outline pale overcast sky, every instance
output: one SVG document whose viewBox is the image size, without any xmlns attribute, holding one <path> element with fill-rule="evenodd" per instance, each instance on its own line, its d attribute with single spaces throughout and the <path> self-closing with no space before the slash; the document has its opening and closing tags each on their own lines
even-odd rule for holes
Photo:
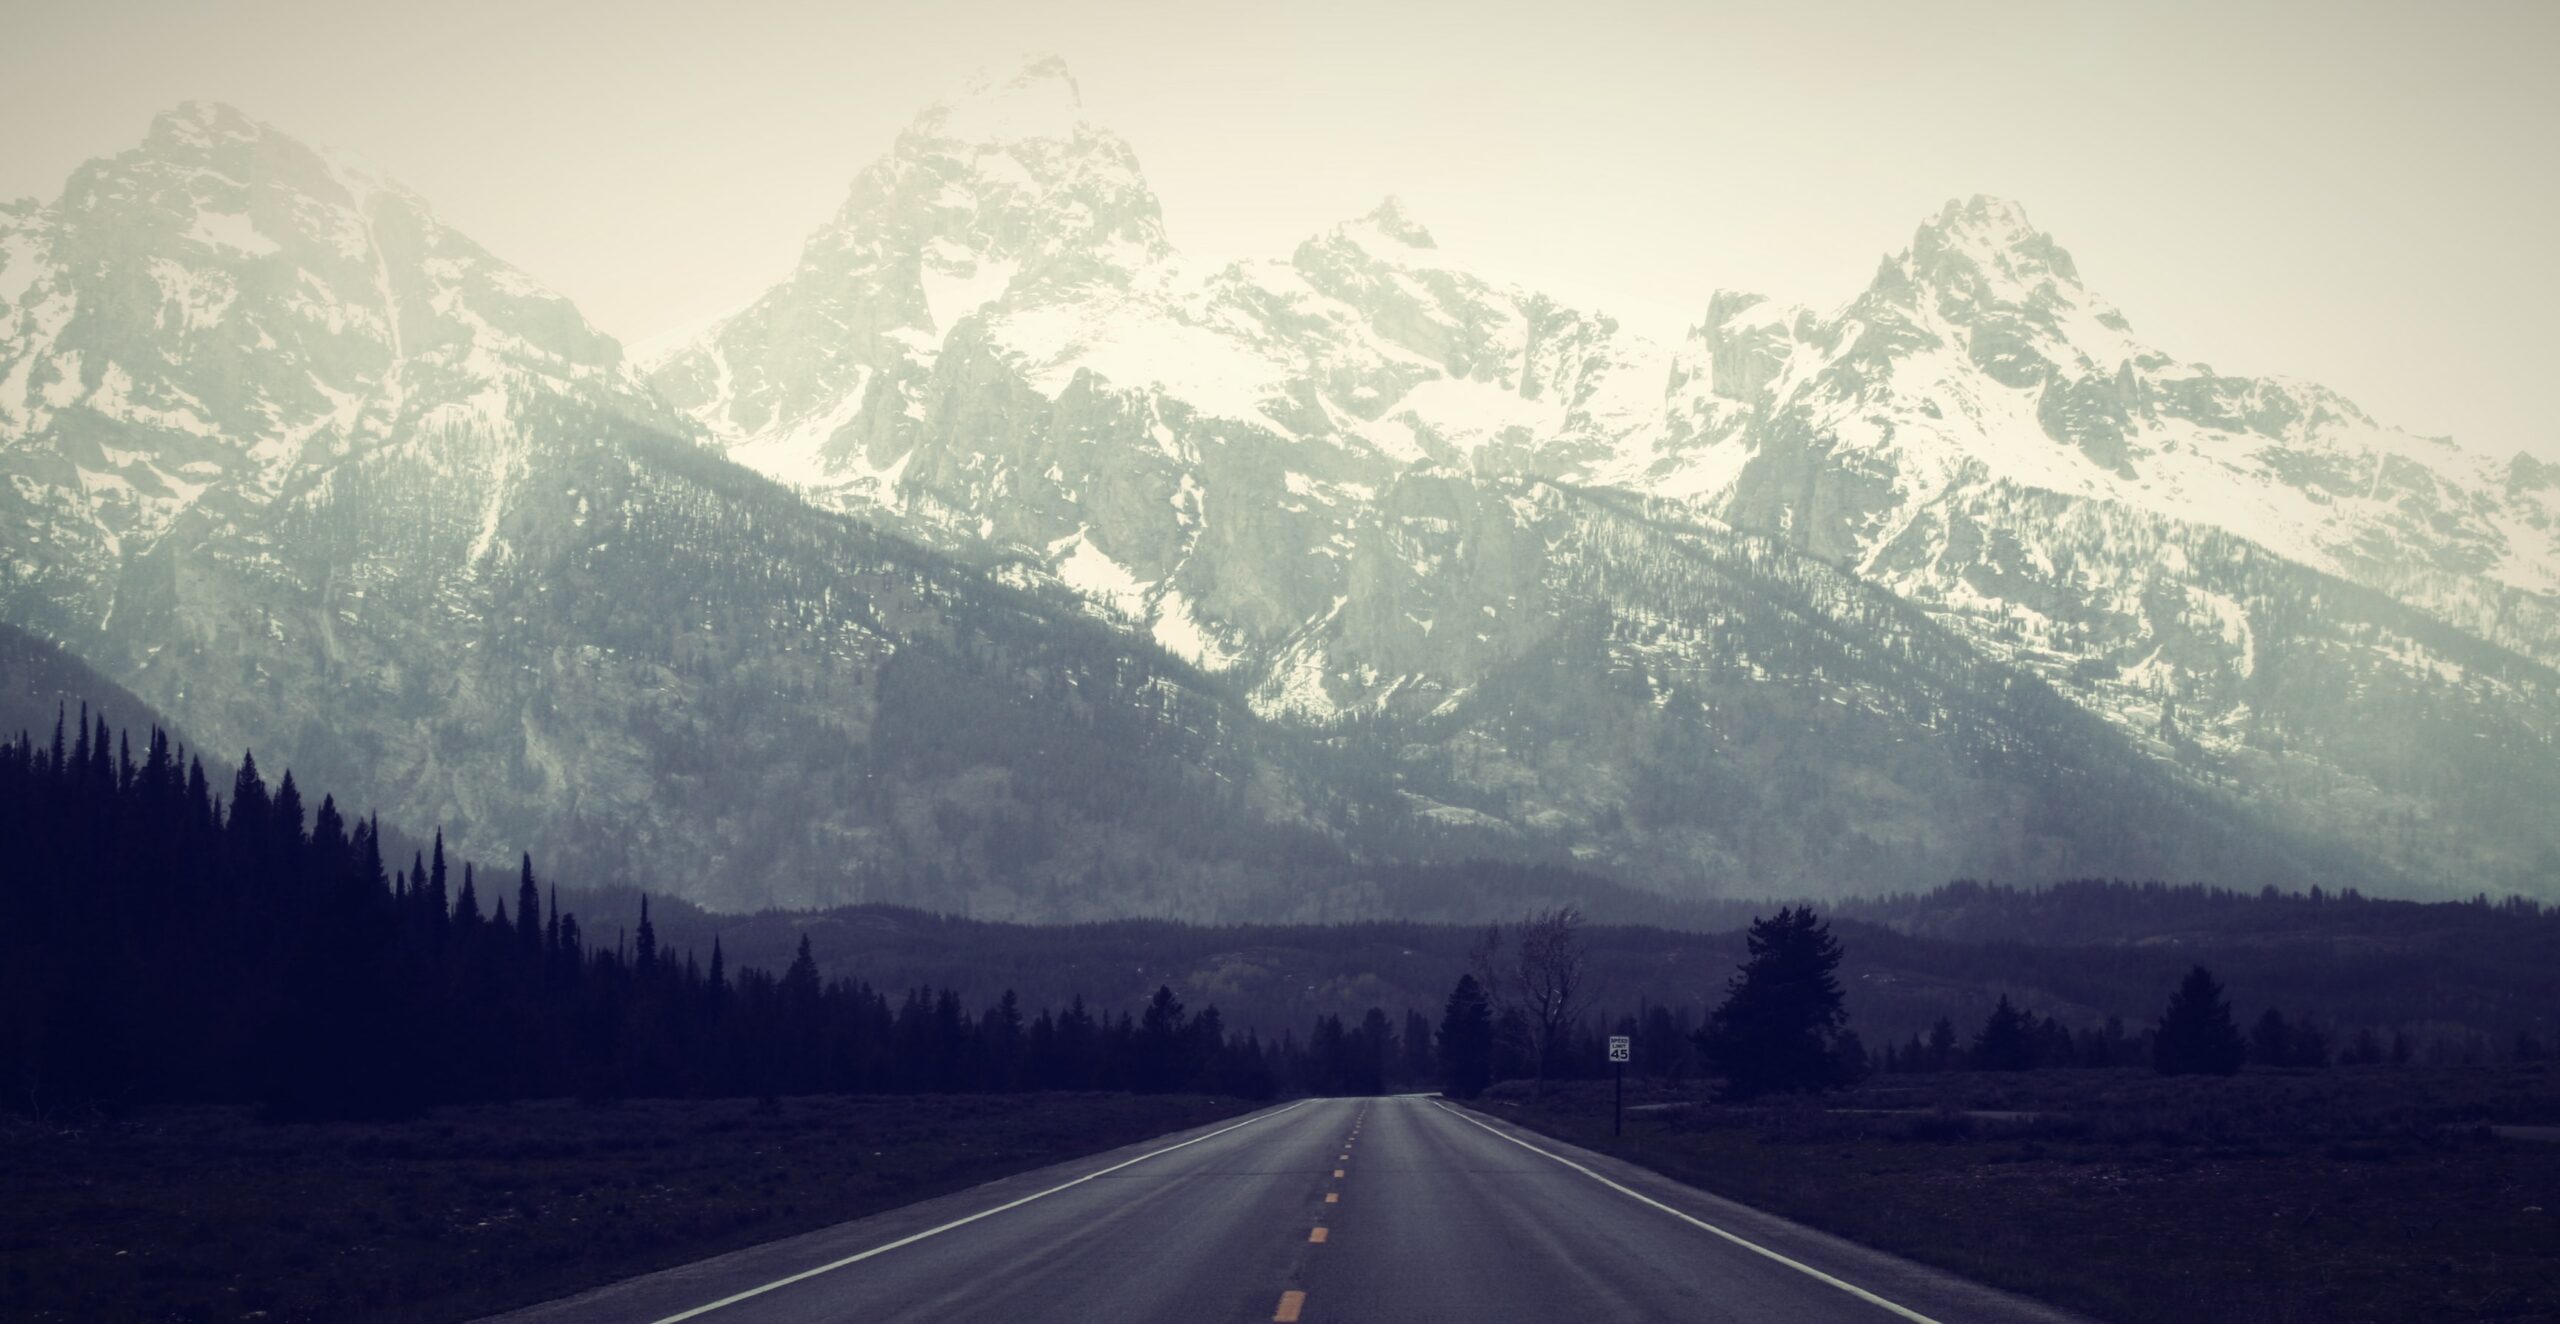
<svg viewBox="0 0 2560 1324">
<path fill-rule="evenodd" d="M 1982 191 L 2019 199 L 2153 344 L 2226 370 L 2320 379 L 2395 424 L 2560 457 L 2544 404 L 2559 346 L 2560 4 L 1623 5 L 703 3 L 699 0 L 218 3 L 27 2 L 14 7 L 0 54 L 0 196 L 54 197 L 71 167 L 137 141 L 155 110 L 189 97 L 215 98 L 400 177 L 467 234 L 576 299 L 603 328 L 633 340 L 740 302 L 791 267 L 801 241 L 913 114 L 979 66 L 1036 50 L 1065 56 L 1094 115 L 1132 140 L 1183 248 L 1208 257 L 1273 254 L 1394 192 L 1447 241 L 1521 275 L 1571 284 L 1640 324 L 1677 326 L 1723 285 L 1826 306 L 1848 296 L 1948 198 Z"/>
</svg>

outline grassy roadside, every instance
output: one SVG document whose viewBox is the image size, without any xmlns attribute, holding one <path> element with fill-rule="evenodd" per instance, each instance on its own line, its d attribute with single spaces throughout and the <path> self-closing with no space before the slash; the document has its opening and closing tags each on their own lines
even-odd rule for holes
<svg viewBox="0 0 2560 1324">
<path fill-rule="evenodd" d="M 1249 1110 L 1241 1101 L 1183 1096 L 1051 1095 L 791 1098 L 768 1110 L 749 1100 L 635 1101 L 605 1107 L 553 1101 L 447 1109 L 403 1124 L 261 1125 L 240 1109 L 157 1110 L 117 1124 L 68 1129 L 0 1119 L 0 1318 L 16 1321 L 336 1322 L 461 1320 L 855 1217 Z"/>
<path fill-rule="evenodd" d="M 1746 1108 L 1715 1106 L 1698 1090 L 1631 1088 L 1625 1138 L 1611 1139 L 1607 1085 L 1553 1087 L 1544 1101 L 1515 1097 L 1478 1101 L 1484 1111 L 1790 1218 L 2004 1288 L 2125 1324 L 2292 1321 L 2543 1320 L 2560 1318 L 2560 1144 L 2500 1138 L 2487 1125 L 2560 1121 L 2560 1074 L 2530 1067 L 2431 1071 L 2380 1069 L 2198 1080 L 2104 1071 L 1890 1078 L 1816 1104 Z"/>
</svg>

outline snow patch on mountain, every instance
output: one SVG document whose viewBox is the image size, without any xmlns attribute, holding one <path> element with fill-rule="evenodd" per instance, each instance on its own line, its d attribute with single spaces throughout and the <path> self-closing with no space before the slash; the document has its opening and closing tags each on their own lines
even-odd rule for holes
<svg viewBox="0 0 2560 1324">
<path fill-rule="evenodd" d="M 1049 547 L 1059 579 L 1072 589 L 1131 621 L 1144 620 L 1148 614 L 1148 591 L 1151 586 L 1094 544 L 1087 529 L 1080 528 L 1075 535 Z"/>
<path fill-rule="evenodd" d="M 187 237 L 192 242 L 253 257 L 274 254 L 282 251 L 281 245 L 260 232 L 246 213 L 209 211 L 196 213 Z"/>
<path fill-rule="evenodd" d="M 945 240 L 929 248 L 920 275 L 929 318 L 936 329 L 946 332 L 958 322 L 1000 298 L 1020 269 L 1019 261 L 983 258 Z"/>
</svg>

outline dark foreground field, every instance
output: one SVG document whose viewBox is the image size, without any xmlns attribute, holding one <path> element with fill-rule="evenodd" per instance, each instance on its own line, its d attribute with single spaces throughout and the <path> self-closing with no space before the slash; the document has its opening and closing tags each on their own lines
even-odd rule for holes
<svg viewBox="0 0 2560 1324">
<path fill-rule="evenodd" d="M 849 1218 L 1243 1111 L 1246 1104 L 1193 1096 L 1055 1095 L 786 1098 L 775 1109 L 747 1101 L 637 1101 L 602 1107 L 561 1101 L 446 1109 L 418 1121 L 391 1124 L 265 1125 L 236 1109 L 194 1108 L 151 1112 L 122 1123 L 67 1128 L 0 1119 L 0 1318 L 12 1321 L 439 1321 L 465 1318 Z"/>
<path fill-rule="evenodd" d="M 2560 1320 L 2560 1143 L 2501 1134 L 2495 1127 L 2560 1124 L 2560 1073 L 2537 1066 L 2469 1069 L 2358 1069 L 2207 1080 L 2100 1071 L 1888 1077 L 1814 1105 L 1720 1108 L 1693 1091 L 1630 1088 L 1625 1138 L 1611 1140 L 1607 1085 L 1553 1087 L 1543 1103 L 1516 1096 L 1479 1103 L 1489 1111 L 1818 1227 L 2106 1319 L 2126 1322 Z"/>
</svg>

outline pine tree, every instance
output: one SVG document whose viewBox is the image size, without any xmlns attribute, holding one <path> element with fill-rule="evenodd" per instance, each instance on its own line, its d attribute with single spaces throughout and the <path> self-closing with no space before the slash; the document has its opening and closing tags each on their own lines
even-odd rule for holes
<svg viewBox="0 0 2560 1324">
<path fill-rule="evenodd" d="M 982 1035 L 990 1062 L 985 1087 L 1003 1091 L 1022 1089 L 1022 1042 L 1024 1022 L 1018 997 L 1013 989 L 1007 988 L 986 1016 Z M 1215 1013 L 1213 1007 L 1202 1019 L 1212 1019 Z"/>
<path fill-rule="evenodd" d="M 1971 1046 L 1971 1064 L 1977 1071 L 2025 1071 L 2037 1064 L 2028 1017 L 2021 1014 L 2004 993 Z"/>
<path fill-rule="evenodd" d="M 439 828 L 435 834 L 431 855 L 427 897 L 423 909 L 432 931 L 440 931 L 449 923 L 451 904 L 447 884 L 448 880 L 443 831 Z"/>
<path fill-rule="evenodd" d="M 1183 1033 L 1185 1026 L 1185 1010 L 1168 985 L 1160 985 L 1147 1004 L 1138 1028 L 1132 1072 L 1132 1087 L 1142 1093 L 1162 1093 L 1178 1088 L 1182 1083 Z"/>
<path fill-rule="evenodd" d="M 2246 1056 L 2246 1047 L 2219 982 L 2203 966 L 2195 966 L 2182 981 L 2160 1019 L 2154 1042 L 2154 1069 L 2165 1075 L 2198 1074 L 2232 1075 L 2239 1070 Z"/>
<path fill-rule="evenodd" d="M 243 761 L 236 775 L 227 824 L 237 841 L 257 841 L 267 826 L 268 792 L 255 764 L 253 751 L 244 751 Z M 82 743 L 85 748 L 85 734 Z"/>
<path fill-rule="evenodd" d="M 1466 1099 L 1477 1097 L 1490 1085 L 1493 1076 L 1494 1018 L 1490 1001 L 1473 974 L 1462 974 L 1449 996 L 1438 1032 L 1438 1057 L 1443 1090 L 1452 1098 Z"/>
<path fill-rule="evenodd" d="M 655 930 L 649 914 L 649 899 L 645 893 L 641 899 L 641 911 L 638 925 L 635 955 L 636 970 L 644 981 L 655 975 L 658 962 L 658 946 Z M 524 930 L 539 939 L 538 928 L 528 923 Z"/>
<path fill-rule="evenodd" d="M 517 937 L 519 949 L 528 968 L 539 967 L 542 948 L 541 915 L 541 896 L 528 852 L 522 855 L 519 887 L 517 894 Z M 646 929 L 646 896 L 643 900 L 643 924 Z M 651 955 L 654 959 L 654 939 L 652 935 Z"/>
<path fill-rule="evenodd" d="M 1843 1083 L 1837 1040 L 1846 1020 L 1842 991 L 1834 974 L 1844 952 L 1810 907 L 1783 909 L 1771 919 L 1755 921 L 1747 936 L 1749 957 L 1727 986 L 1727 998 L 1695 1037 L 1703 1056 L 1724 1076 L 1726 1097 L 1747 1098 L 1769 1093 L 1821 1090 Z"/>
<path fill-rule="evenodd" d="M 325 794 L 315 818 L 310 840 L 315 856 L 314 863 L 316 876 L 324 880 L 336 877 L 346 867 L 349 844 L 343 818 L 332 797 Z"/>
<path fill-rule="evenodd" d="M 282 852 L 303 843 L 304 815 L 302 801 L 292 773 L 289 768 L 283 775 L 270 806 L 271 829 L 277 840 L 280 858 L 285 858 Z"/>
</svg>

